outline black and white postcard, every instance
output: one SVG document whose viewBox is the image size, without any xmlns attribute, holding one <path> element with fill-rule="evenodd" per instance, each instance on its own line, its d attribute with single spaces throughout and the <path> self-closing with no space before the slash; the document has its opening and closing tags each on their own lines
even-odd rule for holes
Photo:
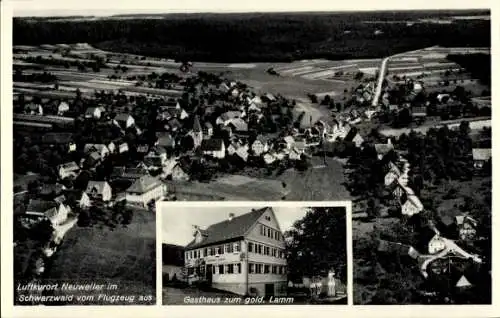
<svg viewBox="0 0 500 318">
<path fill-rule="evenodd" d="M 394 305 L 388 315 L 402 314 L 403 305 L 420 305 L 426 317 L 438 305 L 452 313 L 464 314 L 457 305 L 474 305 L 476 315 L 491 313 L 495 304 L 494 208 L 492 119 L 496 39 L 500 39 L 494 4 L 487 0 L 441 1 L 294 1 L 260 0 L 245 2 L 223 0 L 201 1 L 85 1 L 27 0 L 2 2 L 2 92 L 2 247 L 2 284 L 13 294 L 1 299 L 16 312 L 54 306 L 67 313 L 79 306 L 127 307 L 123 312 L 143 315 L 198 309 L 209 304 L 206 315 L 220 305 L 251 305 L 247 315 L 263 309 L 296 308 L 328 308 L 334 315 L 369 310 L 382 314 L 386 305 Z M 215 316 L 235 311 L 239 306 L 224 306 Z"/>
</svg>

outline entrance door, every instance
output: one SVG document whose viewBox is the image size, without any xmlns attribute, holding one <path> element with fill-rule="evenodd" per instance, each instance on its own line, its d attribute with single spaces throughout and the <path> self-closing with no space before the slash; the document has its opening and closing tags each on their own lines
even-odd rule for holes
<svg viewBox="0 0 500 318">
<path fill-rule="evenodd" d="M 265 293 L 266 297 L 274 296 L 274 284 L 265 284 Z"/>
</svg>

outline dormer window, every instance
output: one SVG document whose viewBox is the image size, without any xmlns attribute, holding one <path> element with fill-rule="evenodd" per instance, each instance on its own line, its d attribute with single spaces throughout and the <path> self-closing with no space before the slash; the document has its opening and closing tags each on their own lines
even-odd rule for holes
<svg viewBox="0 0 500 318">
<path fill-rule="evenodd" d="M 267 215 L 266 214 L 265 218 L 267 221 L 271 221 L 271 217 Z"/>
</svg>

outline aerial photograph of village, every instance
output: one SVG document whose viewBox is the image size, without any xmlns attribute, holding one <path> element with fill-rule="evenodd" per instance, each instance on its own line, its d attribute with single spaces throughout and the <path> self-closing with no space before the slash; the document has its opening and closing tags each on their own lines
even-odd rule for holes
<svg viewBox="0 0 500 318">
<path fill-rule="evenodd" d="M 236 305 L 347 304 L 347 255 L 346 206 L 275 206 L 269 207 L 229 206 L 188 206 L 163 204 L 157 209 L 162 216 L 162 255 L 163 305 Z"/>
<path fill-rule="evenodd" d="M 288 13 L 164 13 L 85 16 L 16 16 L 13 20 L 13 115 L 14 227 L 15 283 L 98 281 L 128 291 L 135 299 L 115 299 L 99 293 L 88 299 L 54 298 L 71 294 L 59 288 L 41 291 L 42 298 L 26 297 L 26 289 L 16 289 L 16 304 L 151 304 L 155 302 L 155 229 L 156 205 L 171 201 L 353 201 L 354 304 L 491 303 L 491 77 L 490 10 L 430 10 L 421 11 L 298 12 Z M 289 279 L 291 266 L 281 265 L 288 271 L 281 274 L 286 286 L 316 285 L 314 276 L 307 276 L 311 284 Z M 249 284 L 245 294 L 254 295 Z M 222 221 L 215 218 L 206 226 Z M 259 298 L 263 291 L 256 287 Z"/>
</svg>

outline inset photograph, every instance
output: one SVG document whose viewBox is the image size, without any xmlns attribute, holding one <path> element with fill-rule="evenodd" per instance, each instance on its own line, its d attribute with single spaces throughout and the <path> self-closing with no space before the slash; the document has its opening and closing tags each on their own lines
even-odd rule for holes
<svg viewBox="0 0 500 318">
<path fill-rule="evenodd" d="M 162 245 L 163 305 L 251 305 L 332 304 L 347 304 L 347 267 L 346 206 L 318 206 L 294 205 L 260 206 L 234 205 L 209 206 L 198 203 L 200 205 L 158 204 L 158 211 L 161 215 L 162 229 Z"/>
</svg>

